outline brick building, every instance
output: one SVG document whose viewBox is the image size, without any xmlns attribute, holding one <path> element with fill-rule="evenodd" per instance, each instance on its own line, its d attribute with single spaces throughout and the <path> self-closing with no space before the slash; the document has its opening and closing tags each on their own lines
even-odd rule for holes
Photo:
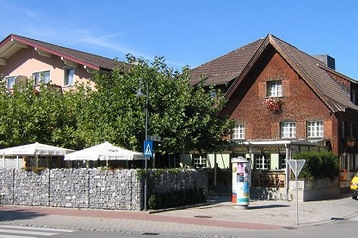
<svg viewBox="0 0 358 238">
<path fill-rule="evenodd" d="M 238 155 L 243 156 L 251 160 L 253 172 L 253 183 L 271 183 L 278 186 L 284 186 L 287 180 L 284 175 L 288 173 L 286 160 L 291 159 L 293 154 L 306 150 L 330 150 L 339 157 L 340 169 L 351 174 L 358 168 L 358 146 L 356 142 L 358 135 L 358 102 L 357 98 L 358 82 L 340 73 L 335 70 L 335 60 L 327 55 L 311 56 L 286 42 L 272 35 L 267 36 L 249 44 L 191 70 L 191 83 L 195 85 L 202 81 L 206 85 L 214 85 L 222 90 L 228 100 L 226 108 L 221 112 L 221 116 L 228 116 L 237 122 L 232 134 L 229 139 L 230 147 L 226 150 L 214 155 L 193 155 L 193 159 L 209 167 L 215 165 L 225 168 L 230 168 L 230 159 Z M 264 182 L 258 177 L 263 171 L 269 178 Z M 349 181 L 341 181 L 341 187 L 346 187 Z"/>
</svg>

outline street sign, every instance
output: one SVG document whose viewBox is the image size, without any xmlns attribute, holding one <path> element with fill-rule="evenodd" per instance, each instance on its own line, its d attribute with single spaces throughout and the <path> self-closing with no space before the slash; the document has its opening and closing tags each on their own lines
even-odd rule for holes
<svg viewBox="0 0 358 238">
<path fill-rule="evenodd" d="M 287 162 L 291 169 L 295 175 L 295 179 L 296 195 L 296 221 L 297 225 L 299 224 L 298 217 L 298 179 L 297 179 L 299 174 L 301 171 L 306 161 L 306 160 L 302 159 L 304 160 L 287 160 Z"/>
<path fill-rule="evenodd" d="M 159 142 L 161 142 L 161 137 L 157 136 L 149 136 L 149 140 Z"/>
<path fill-rule="evenodd" d="M 287 162 L 295 175 L 296 176 L 298 176 L 300 173 L 306 161 L 307 160 L 288 160 Z"/>
<path fill-rule="evenodd" d="M 144 156 L 147 157 L 152 157 L 153 155 L 153 141 L 147 140 L 145 140 L 144 143 Z"/>
</svg>

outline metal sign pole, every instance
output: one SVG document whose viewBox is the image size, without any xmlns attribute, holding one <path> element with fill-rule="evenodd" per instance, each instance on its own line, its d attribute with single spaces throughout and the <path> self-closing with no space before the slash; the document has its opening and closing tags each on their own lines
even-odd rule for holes
<svg viewBox="0 0 358 238">
<path fill-rule="evenodd" d="M 287 160 L 287 162 L 294 173 L 295 174 L 295 178 L 296 194 L 296 221 L 297 225 L 299 225 L 298 218 L 298 175 L 300 174 L 301 170 L 303 167 L 306 161 L 306 160 L 302 159 L 304 160 Z"/>
<path fill-rule="evenodd" d="M 298 205 L 298 180 L 297 167 L 298 169 L 297 164 L 297 160 L 295 160 L 295 170 L 296 168 L 295 174 L 295 178 L 296 194 L 296 224 L 299 225 L 298 216 L 298 210 L 299 212 Z"/>
</svg>

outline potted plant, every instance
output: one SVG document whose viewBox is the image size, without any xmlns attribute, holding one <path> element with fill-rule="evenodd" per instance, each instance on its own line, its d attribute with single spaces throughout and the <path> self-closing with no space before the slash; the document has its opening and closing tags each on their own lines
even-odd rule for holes
<svg viewBox="0 0 358 238">
<path fill-rule="evenodd" d="M 355 142 L 356 142 L 354 137 L 347 137 L 346 139 L 346 143 L 348 147 L 354 147 L 355 146 Z"/>
<path fill-rule="evenodd" d="M 283 103 L 279 97 L 268 97 L 270 98 L 266 98 L 264 102 L 267 108 L 268 109 L 273 112 L 278 113 L 280 113 L 282 111 L 282 107 Z"/>
</svg>

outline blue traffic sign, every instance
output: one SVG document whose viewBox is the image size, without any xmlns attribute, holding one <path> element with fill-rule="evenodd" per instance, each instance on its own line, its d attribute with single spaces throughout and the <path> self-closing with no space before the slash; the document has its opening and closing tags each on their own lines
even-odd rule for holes
<svg viewBox="0 0 358 238">
<path fill-rule="evenodd" d="M 147 157 L 153 157 L 153 141 L 145 140 L 144 143 L 144 156 Z"/>
</svg>

